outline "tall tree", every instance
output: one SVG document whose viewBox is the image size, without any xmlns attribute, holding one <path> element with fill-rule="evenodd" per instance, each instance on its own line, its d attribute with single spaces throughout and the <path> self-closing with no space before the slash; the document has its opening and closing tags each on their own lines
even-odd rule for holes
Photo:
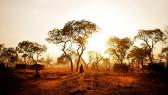
<svg viewBox="0 0 168 95">
<path fill-rule="evenodd" d="M 69 36 L 72 40 L 72 42 L 76 44 L 77 48 L 76 51 L 78 55 L 77 66 L 76 71 L 78 71 L 79 65 L 79 63 L 83 54 L 84 50 L 86 49 L 87 39 L 91 37 L 91 36 L 94 32 L 98 32 L 98 28 L 96 24 L 86 20 L 78 20 L 80 21 L 76 20 L 78 21 L 72 20 L 74 21 L 70 21 L 66 23 L 63 29 L 64 33 L 69 35 Z"/>
<path fill-rule="evenodd" d="M 75 49 L 77 54 L 78 54 L 77 66 L 76 71 L 78 71 L 79 65 L 79 63 L 83 54 L 83 53 L 86 48 L 87 39 L 93 34 L 93 33 L 98 31 L 98 28 L 96 24 L 86 20 L 73 20 L 68 22 L 64 25 L 63 29 L 54 29 L 53 31 L 49 31 L 48 37 L 47 40 L 49 42 L 51 42 L 55 44 L 63 44 L 62 50 L 69 60 L 70 60 L 71 64 L 71 70 L 73 70 L 72 65 L 73 67 L 72 60 L 70 57 L 69 58 L 66 51 L 70 49 L 72 45 L 77 49 Z"/>
<path fill-rule="evenodd" d="M 37 64 L 39 63 L 37 63 L 38 59 L 38 57 L 39 57 L 41 53 L 45 52 L 47 49 L 45 45 L 41 45 L 35 42 L 25 41 L 23 41 L 19 43 L 17 47 L 19 53 L 26 54 L 32 59 L 35 65 L 35 76 L 36 78 L 40 77 L 38 70 L 39 72 L 39 68 Z M 36 57 L 37 59 L 35 59 L 35 55 Z"/>
<path fill-rule="evenodd" d="M 115 57 L 117 61 L 118 59 L 122 65 L 123 63 L 123 61 L 126 55 L 127 51 L 130 47 L 132 44 L 131 40 L 130 39 L 126 37 L 127 38 L 120 39 L 116 37 L 113 37 L 109 38 L 109 39 L 107 43 L 109 47 L 107 51 L 107 53 L 108 51 L 110 55 L 113 55 L 114 59 Z"/>
<path fill-rule="evenodd" d="M 153 50 L 155 46 L 158 42 L 163 40 L 163 37 L 164 33 L 159 29 L 155 29 L 153 30 L 139 30 L 138 34 L 134 37 L 136 38 L 134 39 L 143 41 L 143 44 L 149 49 L 150 53 L 149 52 L 148 56 L 150 60 L 152 64 L 153 63 L 152 59 L 153 61 Z"/>
<path fill-rule="evenodd" d="M 149 51 L 148 49 L 144 47 L 145 48 L 139 48 L 135 46 L 132 50 L 131 49 L 129 53 L 128 53 L 127 57 L 133 60 L 134 61 L 141 62 L 141 65 L 143 68 L 144 64 L 144 60 L 150 52 Z M 138 62 L 138 64 L 139 64 L 139 63 Z"/>
<path fill-rule="evenodd" d="M 47 42 L 52 43 L 57 45 L 61 45 L 63 47 L 61 49 L 63 53 L 67 58 L 70 62 L 71 64 L 71 71 L 73 71 L 73 62 L 71 56 L 69 56 L 69 52 L 71 47 L 72 42 L 71 41 L 71 37 L 70 39 L 69 34 L 63 33 L 65 32 L 61 29 L 58 29 L 54 28 L 53 30 L 48 32 L 48 38 L 46 38 Z"/>
<path fill-rule="evenodd" d="M 1 55 L 1 57 L 3 60 L 3 62 L 7 63 L 7 68 L 8 66 L 9 63 L 13 63 L 14 66 L 16 64 L 14 63 L 18 60 L 18 56 L 17 51 L 15 48 L 10 48 L 12 47 L 8 48 L 3 48 Z"/>
</svg>

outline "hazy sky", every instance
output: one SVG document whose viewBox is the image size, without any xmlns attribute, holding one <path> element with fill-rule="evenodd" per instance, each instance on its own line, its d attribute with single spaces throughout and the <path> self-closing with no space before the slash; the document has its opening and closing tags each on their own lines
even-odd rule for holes
<svg viewBox="0 0 168 95">
<path fill-rule="evenodd" d="M 67 21 L 85 19 L 95 23 L 102 29 L 100 34 L 92 39 L 92 43 L 96 43 L 102 35 L 102 40 L 99 44 L 103 44 L 108 37 L 115 35 L 120 37 L 127 36 L 134 36 L 139 29 L 148 29 L 159 28 L 163 29 L 168 23 L 168 0 L 0 0 L 0 43 L 4 43 L 8 46 L 15 46 L 21 41 L 26 40 L 35 41 L 43 44 L 47 44 L 45 40 L 48 31 L 54 28 L 62 28 Z M 52 45 L 48 45 L 49 52 L 53 52 L 57 53 L 58 49 L 56 49 Z"/>
</svg>

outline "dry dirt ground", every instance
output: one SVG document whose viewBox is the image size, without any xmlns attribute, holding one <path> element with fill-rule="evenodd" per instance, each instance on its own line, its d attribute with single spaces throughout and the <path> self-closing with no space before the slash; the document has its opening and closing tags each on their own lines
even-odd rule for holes
<svg viewBox="0 0 168 95">
<path fill-rule="evenodd" d="M 111 71 L 100 71 L 98 72 L 94 71 L 86 72 L 86 74 L 82 76 L 79 73 L 60 70 L 44 70 L 40 72 L 41 74 L 41 78 L 37 79 L 33 78 L 33 72 L 28 70 L 18 70 L 16 71 L 11 73 L 11 72 L 6 73 L 2 72 L 0 74 L 0 95 L 168 95 L 168 74 L 163 74 L 158 73 L 152 74 L 145 73 L 133 74 L 121 74 L 111 73 Z"/>
</svg>

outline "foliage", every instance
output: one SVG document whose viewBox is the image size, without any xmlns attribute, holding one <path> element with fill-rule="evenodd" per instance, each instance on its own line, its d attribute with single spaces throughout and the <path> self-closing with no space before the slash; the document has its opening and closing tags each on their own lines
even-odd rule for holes
<svg viewBox="0 0 168 95">
<path fill-rule="evenodd" d="M 41 53 L 45 52 L 47 49 L 45 45 L 41 45 L 35 42 L 25 41 L 23 41 L 19 43 L 17 48 L 18 52 L 24 54 L 22 56 L 25 54 L 27 54 L 33 61 L 35 65 L 34 64 L 35 68 L 35 77 L 37 78 L 41 77 L 40 76 L 38 72 L 39 68 L 37 63 L 38 59 L 38 57 L 39 57 Z M 37 57 L 36 61 L 34 57 L 35 56 Z"/>
<path fill-rule="evenodd" d="M 72 57 L 71 59 L 68 55 L 68 52 L 71 51 L 72 47 L 73 44 L 76 48 L 77 46 L 76 50 L 76 54 L 78 54 L 77 68 L 76 71 L 78 70 L 79 64 L 80 61 L 83 54 L 83 52 L 86 48 L 87 39 L 90 37 L 91 37 L 92 33 L 97 32 L 97 25 L 89 21 L 85 20 L 78 20 L 80 21 L 73 20 L 68 22 L 64 25 L 63 29 L 53 29 L 53 30 L 48 32 L 48 38 L 46 40 L 50 43 L 58 44 L 62 44 L 62 50 L 65 56 L 70 60 L 71 64 L 71 70 L 73 70 L 73 66 Z"/>
<path fill-rule="evenodd" d="M 32 61 L 35 61 L 34 57 L 36 54 L 37 57 L 41 55 L 40 54 L 46 51 L 47 49 L 48 48 L 44 45 L 41 45 L 35 42 L 25 41 L 23 41 L 19 43 L 17 49 L 19 53 L 24 54 L 21 56 L 28 56 L 34 60 Z M 38 58 L 37 59 L 38 61 Z"/>
<path fill-rule="evenodd" d="M 130 39 L 126 37 L 127 38 L 120 39 L 116 37 L 113 37 L 109 38 L 109 39 L 107 43 L 109 47 L 107 51 L 105 52 L 107 52 L 111 55 L 113 55 L 114 59 L 115 57 L 117 61 L 118 59 L 122 65 L 123 63 L 123 59 L 124 59 L 128 49 L 129 49 L 132 44 L 131 40 Z"/>
<path fill-rule="evenodd" d="M 148 55 L 150 59 L 151 63 L 153 63 L 152 59 L 153 57 L 152 58 L 153 53 L 153 49 L 156 44 L 160 41 L 164 41 L 163 40 L 164 33 L 159 29 L 155 29 L 153 30 L 140 30 L 136 36 L 135 37 L 136 40 L 140 40 L 144 42 L 143 43 L 150 51 L 150 53 Z"/>
<path fill-rule="evenodd" d="M 9 62 L 13 63 L 17 61 L 18 60 L 18 56 L 17 52 L 15 48 L 4 48 L 2 51 L 1 56 L 5 62 L 6 60 L 7 64 Z"/>
<path fill-rule="evenodd" d="M 166 60 L 168 65 L 168 47 L 164 47 L 166 48 L 163 48 L 161 52 L 163 56 L 161 57 L 164 57 Z"/>
<path fill-rule="evenodd" d="M 141 61 L 141 65 L 143 66 L 143 61 L 147 56 L 150 52 L 149 49 L 145 48 L 139 48 L 135 46 L 132 50 L 131 49 L 127 56 L 127 58 L 132 60 L 132 62 L 137 61 Z"/>
<path fill-rule="evenodd" d="M 89 51 L 88 55 L 89 53 L 89 57 L 90 61 L 89 59 L 90 64 L 92 64 L 92 67 L 95 68 L 95 66 L 98 71 L 98 66 L 101 61 L 103 61 L 103 56 L 99 53 L 95 51 Z"/>
</svg>

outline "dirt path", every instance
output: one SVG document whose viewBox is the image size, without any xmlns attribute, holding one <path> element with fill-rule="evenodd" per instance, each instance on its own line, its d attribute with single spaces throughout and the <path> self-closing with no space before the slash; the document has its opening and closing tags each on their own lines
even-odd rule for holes
<svg viewBox="0 0 168 95">
<path fill-rule="evenodd" d="M 166 78 L 162 78 L 161 76 L 157 76 L 144 74 L 145 75 L 137 74 L 128 74 L 130 75 L 124 74 L 102 73 L 101 72 L 87 73 L 86 76 L 82 76 L 78 73 L 64 72 L 56 72 L 52 73 L 44 73 L 40 79 L 33 79 L 31 73 L 20 73 L 8 74 L 4 76 L 0 76 L 0 95 L 159 95 L 168 95 L 168 80 L 167 82 L 168 77 Z"/>
</svg>

